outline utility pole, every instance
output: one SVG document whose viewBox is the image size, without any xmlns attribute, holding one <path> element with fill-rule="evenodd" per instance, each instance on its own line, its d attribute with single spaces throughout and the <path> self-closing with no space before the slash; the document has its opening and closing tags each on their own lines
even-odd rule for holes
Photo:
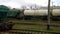
<svg viewBox="0 0 60 34">
<path fill-rule="evenodd" d="M 55 2 L 52 2 L 52 12 L 53 10 L 53 6 L 54 8 L 53 3 Z"/>
<path fill-rule="evenodd" d="M 53 10 L 54 5 L 52 4 L 55 2 L 52 2 L 51 10 Z"/>
<path fill-rule="evenodd" d="M 52 0 L 48 0 L 48 21 L 47 26 L 47 30 L 50 30 L 50 1 Z"/>
<path fill-rule="evenodd" d="M 55 2 L 52 2 L 52 3 L 50 14 L 52 18 L 52 13 L 54 5 L 52 4 Z"/>
</svg>

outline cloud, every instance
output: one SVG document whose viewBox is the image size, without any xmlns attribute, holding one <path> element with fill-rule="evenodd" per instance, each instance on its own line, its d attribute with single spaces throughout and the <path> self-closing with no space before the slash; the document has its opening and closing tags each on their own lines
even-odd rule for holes
<svg viewBox="0 0 60 34">
<path fill-rule="evenodd" d="M 17 0 L 14 1 L 14 0 L 7 1 L 9 0 L 2 1 L 2 0 L 0 1 L 0 5 L 4 5 L 14 8 L 20 8 L 21 6 L 21 4 L 17 4 L 19 3 L 15 1 Z"/>
<path fill-rule="evenodd" d="M 27 3 L 31 4 L 35 4 L 43 6 L 47 6 L 47 4 L 48 0 L 25 0 L 26 5 Z"/>
<path fill-rule="evenodd" d="M 13 8 L 20 8 L 21 6 L 21 5 L 16 3 L 10 2 L 3 5 L 9 6 Z"/>
<path fill-rule="evenodd" d="M 53 5 L 58 6 L 60 6 L 60 0 L 51 0 L 51 6 L 53 1 Z"/>
<path fill-rule="evenodd" d="M 7 6 L 11 6 L 12 8 L 16 7 L 14 8 L 20 8 L 22 5 L 26 5 L 24 6 L 31 4 L 36 4 L 40 6 L 47 6 L 48 4 L 48 0 L 0 0 L 0 6 L 2 4 Z M 55 2 L 53 4 L 56 5 L 60 2 L 57 0 L 51 0 L 51 2 Z M 50 4 L 52 5 L 52 3 Z"/>
</svg>

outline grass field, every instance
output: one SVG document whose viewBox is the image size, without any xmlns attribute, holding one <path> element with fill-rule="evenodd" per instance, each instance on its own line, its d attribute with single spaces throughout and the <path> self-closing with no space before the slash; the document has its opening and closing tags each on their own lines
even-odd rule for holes
<svg viewBox="0 0 60 34">
<path fill-rule="evenodd" d="M 18 29 L 23 29 L 32 30 L 43 31 L 47 31 L 47 28 L 46 30 L 47 26 L 42 26 L 30 25 L 25 25 L 19 24 L 15 24 L 13 27 L 13 28 Z M 9 19 L 9 21 L 11 21 L 15 23 L 27 23 L 40 24 L 47 24 L 49 22 L 46 20 L 21 20 L 13 19 Z M 50 30 L 48 31 L 60 31 L 60 27 L 50 27 Z M 51 21 L 51 24 L 54 24 L 59 25 L 60 23 L 60 21 Z"/>
</svg>

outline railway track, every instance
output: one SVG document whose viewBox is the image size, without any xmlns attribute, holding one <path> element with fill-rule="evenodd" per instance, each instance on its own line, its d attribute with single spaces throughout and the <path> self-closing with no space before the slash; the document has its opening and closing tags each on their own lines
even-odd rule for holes
<svg viewBox="0 0 60 34">
<path fill-rule="evenodd" d="M 50 31 L 36 31 L 36 30 L 26 30 L 26 29 L 12 29 L 11 31 L 7 32 L 8 34 L 60 34 L 60 32 L 50 32 Z M 15 30 L 19 30 L 19 32 L 16 31 Z M 14 30 L 13 32 L 12 30 Z M 14 32 L 15 31 L 15 32 Z"/>
<path fill-rule="evenodd" d="M 20 29 L 12 29 L 9 31 L 5 33 L 8 34 L 60 34 L 60 32 L 49 31 L 45 30 L 46 31 L 40 31 L 32 30 Z M 26 25 L 31 25 L 42 26 L 47 26 L 47 24 L 39 24 L 27 23 L 16 23 L 14 24 Z M 52 25 L 54 24 L 50 25 L 51 26 L 56 27 L 60 27 L 60 25 L 54 25 L 56 24 Z M 4 32 L 3 31 L 3 33 L 4 33 Z"/>
<path fill-rule="evenodd" d="M 13 29 L 8 32 L 5 33 L 12 34 L 60 34 L 60 32 L 56 32 L 50 31 L 40 31 L 32 30 L 20 29 Z M 28 23 L 16 23 L 14 24 L 26 25 L 33 25 L 36 26 L 34 25 L 39 26 L 47 26 L 47 24 L 40 24 Z M 49 25 L 55 27 L 60 27 L 60 25 L 53 24 Z M 17 30 L 19 31 L 16 31 Z M 3 31 L 3 33 L 4 33 L 4 32 Z"/>
</svg>

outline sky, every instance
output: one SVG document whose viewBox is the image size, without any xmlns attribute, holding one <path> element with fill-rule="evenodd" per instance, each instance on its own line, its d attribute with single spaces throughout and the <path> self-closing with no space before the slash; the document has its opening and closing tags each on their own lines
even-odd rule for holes
<svg viewBox="0 0 60 34">
<path fill-rule="evenodd" d="M 32 4 L 36 4 L 40 6 L 47 6 L 48 4 L 48 0 L 0 0 L 0 5 L 4 5 L 9 6 L 13 8 L 19 8 L 24 5 L 27 6 Z M 58 5 L 60 6 L 60 0 L 51 0 L 51 6 L 53 1 L 53 5 L 59 6 Z"/>
</svg>

